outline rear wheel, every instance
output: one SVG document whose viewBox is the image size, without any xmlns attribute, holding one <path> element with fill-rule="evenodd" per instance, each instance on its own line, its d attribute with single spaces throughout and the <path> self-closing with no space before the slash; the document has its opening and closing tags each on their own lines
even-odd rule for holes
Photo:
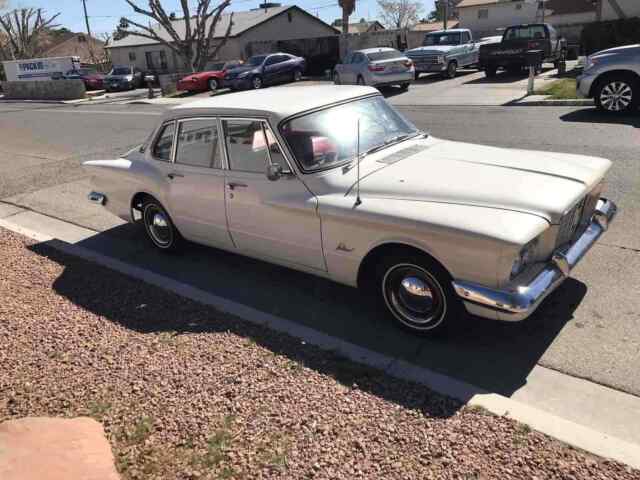
<svg viewBox="0 0 640 480">
<path fill-rule="evenodd" d="M 178 250 L 182 241 L 182 237 L 175 227 L 169 215 L 161 204 L 153 198 L 149 197 L 142 203 L 142 219 L 147 237 L 153 245 L 160 250 L 167 252 L 174 252 Z"/>
<path fill-rule="evenodd" d="M 427 255 L 408 251 L 396 254 L 384 259 L 377 269 L 376 282 L 376 290 L 384 305 L 398 326 L 414 333 L 425 335 L 431 335 L 448 331 L 466 316 L 461 303 L 453 289 L 451 278 L 447 271 Z"/>
<path fill-rule="evenodd" d="M 215 91 L 219 88 L 219 84 L 217 79 L 213 78 L 212 78 L 208 80 L 208 87 L 211 92 Z"/>
<path fill-rule="evenodd" d="M 341 83 L 341 81 L 340 76 L 338 72 L 334 72 L 333 78 L 335 86 L 336 85 L 340 85 Z"/>
<path fill-rule="evenodd" d="M 609 76 L 599 81 L 594 90 L 594 98 L 597 106 L 600 110 L 613 113 L 625 113 L 636 109 L 640 102 L 640 82 L 635 78 L 630 75 L 619 74 Z"/>
<path fill-rule="evenodd" d="M 485 69 L 485 74 L 487 78 L 494 78 L 497 74 L 497 67 L 493 66 L 487 66 Z"/>
</svg>

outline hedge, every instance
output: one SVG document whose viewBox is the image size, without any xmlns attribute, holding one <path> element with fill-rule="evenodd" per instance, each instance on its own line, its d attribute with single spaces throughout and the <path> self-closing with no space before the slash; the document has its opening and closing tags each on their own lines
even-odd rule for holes
<svg viewBox="0 0 640 480">
<path fill-rule="evenodd" d="M 581 37 L 581 42 L 584 52 L 588 55 L 598 51 L 614 47 L 640 43 L 640 18 L 636 17 L 627 19 L 599 22 L 592 23 L 584 27 Z"/>
</svg>

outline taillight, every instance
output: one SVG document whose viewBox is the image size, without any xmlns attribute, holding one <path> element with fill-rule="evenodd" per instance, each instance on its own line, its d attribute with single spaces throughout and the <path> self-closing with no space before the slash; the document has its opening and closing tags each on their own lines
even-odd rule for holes
<svg viewBox="0 0 640 480">
<path fill-rule="evenodd" d="M 385 70 L 385 67 L 380 65 L 369 65 L 368 67 L 369 71 L 374 72 L 381 72 Z"/>
<path fill-rule="evenodd" d="M 404 61 L 404 66 L 407 68 L 411 68 L 413 66 L 413 62 L 411 60 L 408 60 Z"/>
</svg>

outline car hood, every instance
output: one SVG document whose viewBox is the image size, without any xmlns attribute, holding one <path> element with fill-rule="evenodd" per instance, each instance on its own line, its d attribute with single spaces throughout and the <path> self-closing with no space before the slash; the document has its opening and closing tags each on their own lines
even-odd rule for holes
<svg viewBox="0 0 640 480">
<path fill-rule="evenodd" d="M 459 45 L 444 45 L 440 46 L 427 46 L 419 47 L 409 50 L 404 54 L 411 55 L 412 53 L 425 54 L 442 54 L 447 53 L 459 47 Z"/>
<path fill-rule="evenodd" d="M 107 80 L 131 80 L 133 77 L 134 76 L 130 74 L 128 75 L 108 75 L 104 78 Z"/>
<path fill-rule="evenodd" d="M 601 181 L 611 164 L 609 160 L 593 157 L 565 154 L 498 148 L 448 141 L 416 142 L 387 156 L 376 159 L 377 163 L 392 163 L 388 166 L 374 171 L 361 180 L 360 186 L 361 196 L 367 196 L 441 203 L 452 203 L 516 211 L 536 215 L 556 225 L 565 212 Z"/>
<path fill-rule="evenodd" d="M 192 74 L 182 78 L 181 80 L 186 81 L 190 81 L 202 79 L 212 75 L 216 76 L 220 75 L 224 72 L 218 71 L 207 71 L 205 72 L 200 72 Z"/>
<path fill-rule="evenodd" d="M 599 51 L 591 55 L 591 58 L 601 56 L 601 55 L 620 54 L 628 55 L 640 53 L 640 44 L 636 44 L 634 45 L 630 45 L 618 47 L 613 48 Z"/>
</svg>

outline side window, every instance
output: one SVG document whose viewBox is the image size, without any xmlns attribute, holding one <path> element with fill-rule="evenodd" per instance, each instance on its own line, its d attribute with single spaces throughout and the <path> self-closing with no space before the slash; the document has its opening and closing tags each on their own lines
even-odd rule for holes
<svg viewBox="0 0 640 480">
<path fill-rule="evenodd" d="M 229 159 L 229 168 L 233 171 L 239 171 L 259 173 L 265 174 L 267 163 L 267 156 L 266 143 L 262 127 L 263 121 L 241 120 L 227 120 L 223 122 L 227 152 Z"/>
<path fill-rule="evenodd" d="M 471 39 L 469 32 L 463 32 L 462 37 L 462 42 L 463 44 L 470 43 Z"/>
<path fill-rule="evenodd" d="M 278 62 L 277 57 L 278 56 L 272 56 L 268 58 L 265 63 L 265 66 L 269 66 L 274 64 Z"/>
<path fill-rule="evenodd" d="M 180 122 L 175 163 L 178 164 L 210 168 L 222 168 L 219 151 L 217 123 L 215 119 L 202 119 Z"/>
<path fill-rule="evenodd" d="M 171 122 L 163 127 L 154 145 L 152 152 L 153 157 L 159 160 L 170 162 L 171 158 L 175 129 L 175 123 Z"/>
</svg>

